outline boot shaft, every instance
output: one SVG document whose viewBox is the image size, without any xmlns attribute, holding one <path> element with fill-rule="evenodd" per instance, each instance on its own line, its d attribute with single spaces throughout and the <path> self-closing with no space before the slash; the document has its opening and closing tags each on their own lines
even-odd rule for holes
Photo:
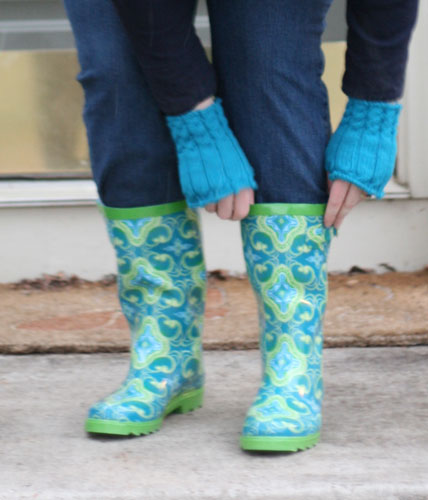
<svg viewBox="0 0 428 500">
<path fill-rule="evenodd" d="M 323 396 L 322 357 L 323 336 L 322 327 L 327 297 L 327 259 L 331 238 L 337 231 L 333 228 L 326 228 L 323 223 L 324 205 L 288 204 L 256 204 L 251 207 L 249 215 L 241 221 L 241 231 L 245 261 L 249 279 L 257 298 L 263 371 L 261 386 L 245 420 L 241 444 L 246 449 L 273 449 L 293 450 L 317 441 L 321 424 L 321 408 Z"/>
<path fill-rule="evenodd" d="M 206 294 L 206 271 L 202 245 L 199 216 L 196 210 L 188 207 L 184 201 L 162 205 L 129 209 L 114 209 L 101 206 L 106 222 L 110 240 L 116 252 L 118 276 L 118 293 L 122 311 L 128 322 L 131 333 L 131 361 L 128 379 L 146 379 L 149 389 L 155 391 L 157 384 L 162 384 L 166 374 L 172 392 L 184 385 L 202 386 L 204 377 L 201 334 L 203 329 Z"/>
</svg>

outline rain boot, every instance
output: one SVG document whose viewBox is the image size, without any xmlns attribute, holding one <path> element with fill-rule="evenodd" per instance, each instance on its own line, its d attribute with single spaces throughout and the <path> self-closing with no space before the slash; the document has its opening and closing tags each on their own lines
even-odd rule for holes
<svg viewBox="0 0 428 500">
<path fill-rule="evenodd" d="M 129 371 L 125 380 L 117 391 L 96 403 L 90 408 L 85 427 L 88 432 L 123 435 L 135 435 L 148 434 L 159 429 L 166 415 L 172 412 L 184 413 L 202 406 L 204 374 L 201 339 L 206 293 L 206 274 L 197 212 L 187 206 L 185 200 L 171 203 L 133 208 L 113 208 L 100 205 L 105 217 L 110 238 L 116 252 L 118 268 L 118 290 L 121 307 L 131 330 L 131 351 Z"/>
<path fill-rule="evenodd" d="M 240 440 L 241 447 L 245 450 L 278 451 L 294 451 L 306 449 L 316 444 L 319 440 L 322 419 L 321 412 L 323 395 L 322 362 L 323 335 L 322 326 L 327 297 L 327 257 L 332 236 L 337 234 L 336 228 L 326 228 L 322 222 L 326 204 L 304 204 L 262 203 L 252 205 L 248 216 L 241 220 L 241 233 L 247 272 L 257 300 L 263 373 L 261 384 L 256 397 L 246 416 Z"/>
</svg>

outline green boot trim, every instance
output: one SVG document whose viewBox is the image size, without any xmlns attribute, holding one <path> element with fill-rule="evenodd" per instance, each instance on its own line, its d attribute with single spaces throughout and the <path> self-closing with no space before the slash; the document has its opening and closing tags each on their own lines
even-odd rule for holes
<svg viewBox="0 0 428 500">
<path fill-rule="evenodd" d="M 284 437 L 262 436 L 240 436 L 240 444 L 242 449 L 252 451 L 285 451 L 294 452 L 300 450 L 304 450 L 313 446 L 319 441 L 320 433 L 318 433 L 300 437 Z"/>
<path fill-rule="evenodd" d="M 133 422 L 121 422 L 110 420 L 105 420 L 93 418 L 87 418 L 85 425 L 85 431 L 92 433 L 96 433 L 120 435 L 146 435 L 159 430 L 165 417 L 172 412 L 181 413 L 183 414 L 194 410 L 201 407 L 203 403 L 203 396 L 204 390 L 202 388 L 187 392 L 177 396 L 170 401 L 163 414 L 160 418 L 151 421 L 139 423 Z"/>
<path fill-rule="evenodd" d="M 310 216 L 325 215 L 326 204 L 291 203 L 257 203 L 250 205 L 249 215 L 303 215 Z"/>
<path fill-rule="evenodd" d="M 187 209 L 187 204 L 185 200 L 179 200 L 179 201 L 168 203 L 141 207 L 123 208 L 108 207 L 100 202 L 97 202 L 99 208 L 106 218 L 112 220 L 133 220 L 141 218 L 165 215 L 169 215 Z"/>
</svg>

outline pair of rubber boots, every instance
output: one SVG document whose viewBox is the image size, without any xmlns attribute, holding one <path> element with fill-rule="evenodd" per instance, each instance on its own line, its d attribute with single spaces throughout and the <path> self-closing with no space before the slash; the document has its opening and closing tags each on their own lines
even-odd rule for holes
<svg viewBox="0 0 428 500">
<path fill-rule="evenodd" d="M 128 375 L 118 390 L 95 404 L 90 410 L 85 428 L 88 432 L 124 435 L 148 434 L 159 429 L 166 415 L 172 412 L 184 413 L 202 406 L 204 381 L 201 335 L 203 329 L 206 294 L 206 275 L 198 213 L 182 201 L 162 205 L 125 209 L 100 206 L 106 218 L 110 239 L 117 253 L 119 299 L 131 331 L 131 359 Z M 240 222 L 243 247 L 248 275 L 257 299 L 263 369 L 262 381 L 257 395 L 246 416 L 240 440 L 241 447 L 246 450 L 295 451 L 316 445 L 320 434 L 323 391 L 322 374 L 322 324 L 327 296 L 327 277 L 326 262 L 331 239 L 336 232 L 335 228 L 326 228 L 323 223 L 324 204 L 299 204 L 267 203 L 252 205 L 248 216 Z"/>
</svg>

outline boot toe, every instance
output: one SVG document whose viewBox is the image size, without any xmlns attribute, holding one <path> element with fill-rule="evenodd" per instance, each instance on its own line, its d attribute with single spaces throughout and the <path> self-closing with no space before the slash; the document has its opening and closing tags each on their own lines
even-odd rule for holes
<svg viewBox="0 0 428 500">
<path fill-rule="evenodd" d="M 105 400 L 101 400 L 93 405 L 88 412 L 88 418 L 90 419 L 107 420 L 121 422 L 137 422 L 141 423 L 150 421 L 159 418 L 163 411 L 156 411 L 153 405 L 150 406 L 144 403 L 137 401 L 130 401 L 121 403 L 113 404 Z"/>
<path fill-rule="evenodd" d="M 243 436 L 283 437 L 303 437 L 318 433 L 320 430 L 320 424 L 310 419 L 299 419 L 286 416 L 277 416 L 272 418 L 267 421 L 263 421 L 259 420 L 253 416 L 248 416 L 245 421 L 243 426 L 242 433 Z"/>
</svg>

